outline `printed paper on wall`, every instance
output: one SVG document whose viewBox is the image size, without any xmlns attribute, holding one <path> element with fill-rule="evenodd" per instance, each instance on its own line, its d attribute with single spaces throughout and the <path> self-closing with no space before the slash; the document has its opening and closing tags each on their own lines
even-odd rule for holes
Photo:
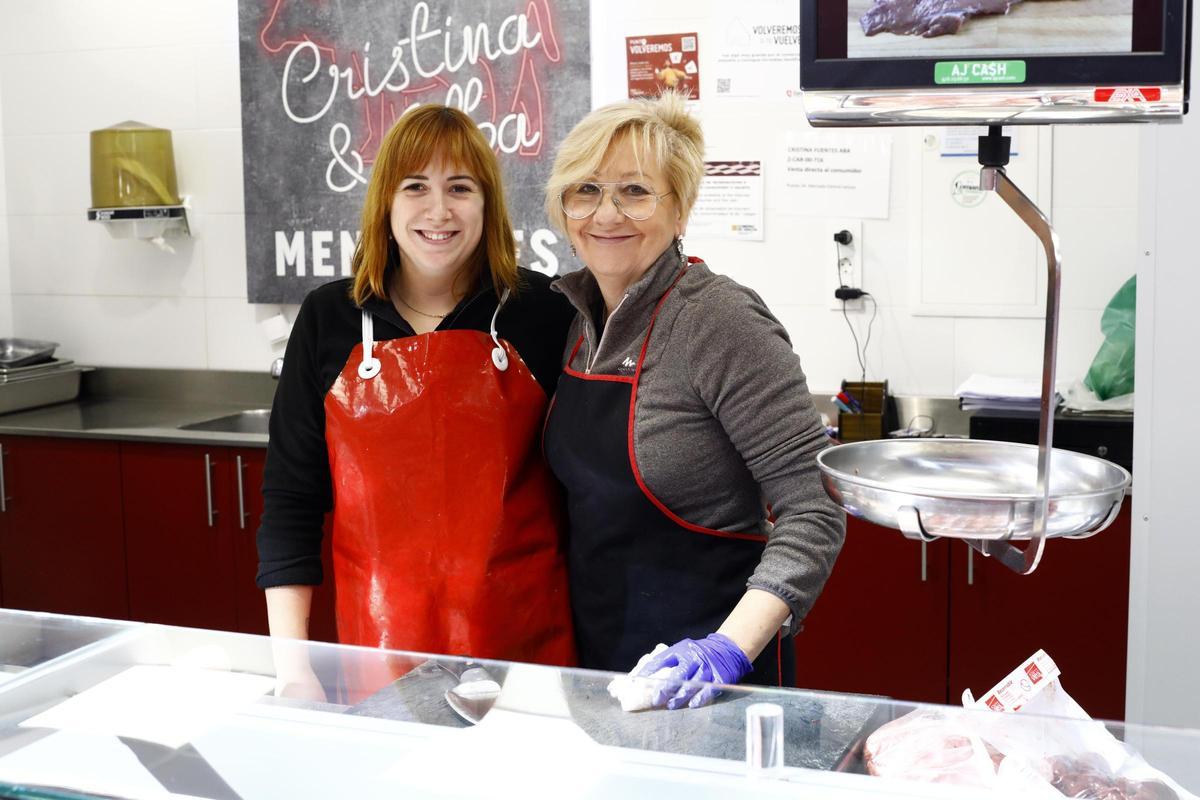
<svg viewBox="0 0 1200 800">
<path fill-rule="evenodd" d="M 692 238 L 727 239 L 749 241 L 762 241 L 764 237 L 763 208 L 763 181 L 761 160 L 747 161 L 709 161 L 705 163 L 705 173 L 696 202 L 689 217 L 687 235 Z"/>
<path fill-rule="evenodd" d="M 699 66 L 698 33 L 682 33 L 626 37 L 628 96 L 632 98 L 660 95 L 664 90 L 673 90 L 684 94 L 691 99 L 699 99 Z"/>
<path fill-rule="evenodd" d="M 891 135 L 887 133 L 835 133 L 800 131 L 790 131 L 785 135 L 783 144 L 785 196 L 791 213 L 823 217 L 886 218 L 889 212 L 891 149 Z"/>
<path fill-rule="evenodd" d="M 713 4 L 712 34 L 706 41 L 716 52 L 713 62 L 715 93 L 716 98 L 799 98 L 799 4 L 793 0 L 738 0 L 738 2 L 719 2 Z"/>
</svg>

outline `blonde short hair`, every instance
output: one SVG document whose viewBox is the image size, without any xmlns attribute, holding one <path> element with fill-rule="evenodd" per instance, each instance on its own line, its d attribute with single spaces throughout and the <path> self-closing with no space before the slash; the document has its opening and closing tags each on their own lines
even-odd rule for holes
<svg viewBox="0 0 1200 800">
<path fill-rule="evenodd" d="M 545 206 L 547 216 L 562 231 L 566 231 L 567 220 L 559 201 L 559 195 L 569 184 L 592 179 L 615 140 L 628 136 L 640 165 L 645 157 L 660 166 L 667 177 L 682 218 L 686 219 L 695 202 L 704 173 L 704 142 L 700 123 L 687 112 L 685 95 L 665 91 L 660 97 L 637 99 L 608 105 L 592 111 L 576 125 L 561 143 L 547 184 Z"/>
</svg>

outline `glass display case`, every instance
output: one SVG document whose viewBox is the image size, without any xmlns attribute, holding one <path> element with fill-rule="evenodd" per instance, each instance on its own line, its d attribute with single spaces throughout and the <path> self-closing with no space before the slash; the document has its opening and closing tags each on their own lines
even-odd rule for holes
<svg viewBox="0 0 1200 800">
<path fill-rule="evenodd" d="M 988 710 L 914 705 L 871 696 L 730 687 L 711 705 L 700 709 L 625 711 L 608 690 L 614 674 L 279 640 L 241 634 L 0 611 L 0 643 L 18 676 L 0 685 L 0 796 L 18 798 L 157 797 L 186 796 L 217 800 L 325 797 L 614 797 L 631 798 L 826 797 L 966 797 L 1002 794 L 1054 797 L 1087 780 L 1106 797 L 1189 797 L 1200 788 L 1200 732 L 1112 724 Z M 654 684 L 632 685 L 627 705 Z"/>
<path fill-rule="evenodd" d="M 0 610 L 0 687 L 22 676 L 33 668 L 52 664 L 65 656 L 75 654 L 141 624 L 84 617 L 50 615 L 14 610 Z"/>
</svg>

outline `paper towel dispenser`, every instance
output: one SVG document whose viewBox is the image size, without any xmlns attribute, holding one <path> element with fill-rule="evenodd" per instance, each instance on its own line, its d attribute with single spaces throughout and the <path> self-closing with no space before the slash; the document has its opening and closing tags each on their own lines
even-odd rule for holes
<svg viewBox="0 0 1200 800">
<path fill-rule="evenodd" d="M 127 121 L 90 133 L 92 207 L 88 211 L 88 220 L 106 222 L 110 234 L 116 238 L 143 238 L 161 243 L 164 234 L 189 234 L 185 204 L 178 194 L 171 131 L 133 121 Z"/>
</svg>

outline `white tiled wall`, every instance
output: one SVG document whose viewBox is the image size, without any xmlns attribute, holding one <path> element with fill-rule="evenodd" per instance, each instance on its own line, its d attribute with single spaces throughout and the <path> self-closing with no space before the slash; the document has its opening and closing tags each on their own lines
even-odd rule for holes
<svg viewBox="0 0 1200 800">
<path fill-rule="evenodd" d="M 236 0 L 0 0 L 0 332 L 56 338 L 70 357 L 99 364 L 263 370 L 280 348 L 269 344 L 257 325 L 280 308 L 246 304 Z M 869 377 L 887 377 L 899 393 L 949 395 L 970 372 L 1034 376 L 1040 371 L 1041 321 L 914 316 L 907 307 L 909 212 L 906 172 L 919 131 L 896 130 L 894 140 L 890 218 L 863 222 L 865 288 L 880 300 L 867 357 Z M 1111 295 L 1134 270 L 1137 181 L 1137 128 L 1057 128 L 1054 135 L 1052 216 L 1063 240 L 1065 265 L 1058 374 L 1068 379 L 1082 375 L 1100 343 L 1099 315 Z M 788 328 L 815 390 L 826 391 L 859 371 L 846 321 L 830 307 L 825 269 L 830 268 L 824 221 L 792 215 L 783 207 L 767 205 L 765 242 L 747 243 L 689 240 L 689 250 L 760 292 Z M 180 192 L 191 197 L 194 238 L 167 255 L 142 242 L 111 240 L 100 225 L 83 220 L 89 200 L 88 131 L 128 119 L 173 129 Z M 593 97 L 599 103 L 621 98 L 624 35 L 687 29 L 706 35 L 709 5 L 691 0 L 594 0 L 593 5 Z M 803 125 L 800 103 L 698 104 L 711 152 L 756 153 L 771 160 L 781 129 Z M 860 337 L 865 336 L 868 314 L 853 314 Z M 767 171 L 768 199 L 775 175 Z"/>
<path fill-rule="evenodd" d="M 261 332 L 257 322 L 279 312 L 279 307 L 247 305 L 243 214 L 236 0 L 50 0 L 36 5 L 0 0 L 0 148 L 0 316 L 4 333 L 61 341 L 62 355 L 101 365 L 264 370 L 279 351 Z M 172 129 L 180 193 L 190 198 L 192 238 L 168 240 L 176 252 L 166 253 L 143 241 L 112 239 L 102 225 L 84 220 L 90 199 L 88 131 L 130 119 Z"/>
</svg>

